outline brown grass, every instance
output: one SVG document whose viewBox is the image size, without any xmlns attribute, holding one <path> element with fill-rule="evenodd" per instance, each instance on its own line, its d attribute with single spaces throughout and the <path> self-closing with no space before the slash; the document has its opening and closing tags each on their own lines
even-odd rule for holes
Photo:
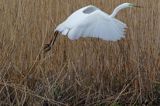
<svg viewBox="0 0 160 106">
<path fill-rule="evenodd" d="M 0 0 L 0 105 L 16 105 L 14 106 L 23 105 L 49 105 L 83 106 L 81 105 L 90 106 L 97 106 L 112 105 L 116 106 L 127 105 L 140 105 L 144 104 L 157 105 L 160 103 L 160 77 L 160 37 L 159 33 L 160 27 L 160 7 L 160 0 L 88 0 Z M 118 14 L 117 18 L 124 21 L 128 26 L 126 39 L 116 42 L 108 42 L 92 38 L 82 38 L 76 41 L 71 41 L 66 37 L 60 35 L 52 51 L 44 55 L 40 52 L 44 43 L 49 37 L 48 33 L 51 31 L 61 22 L 74 11 L 79 8 L 89 4 L 93 4 L 110 13 L 116 6 L 123 2 L 131 2 L 145 7 L 141 9 L 126 9 Z"/>
</svg>

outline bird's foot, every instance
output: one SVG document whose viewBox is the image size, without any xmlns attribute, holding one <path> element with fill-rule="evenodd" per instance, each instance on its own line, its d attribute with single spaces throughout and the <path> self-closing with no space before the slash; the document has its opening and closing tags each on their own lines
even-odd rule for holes
<svg viewBox="0 0 160 106">
<path fill-rule="evenodd" d="M 49 44 L 44 44 L 43 51 L 44 49 L 44 53 L 45 53 L 51 50 L 51 45 Z"/>
</svg>

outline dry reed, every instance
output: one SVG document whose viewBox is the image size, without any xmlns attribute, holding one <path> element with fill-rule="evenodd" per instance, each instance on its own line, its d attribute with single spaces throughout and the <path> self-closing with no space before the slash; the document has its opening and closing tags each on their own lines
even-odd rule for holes
<svg viewBox="0 0 160 106">
<path fill-rule="evenodd" d="M 115 106 L 128 105 L 138 105 L 147 104 L 154 105 L 159 104 L 160 92 L 159 94 L 160 86 L 160 38 L 159 31 L 160 25 L 159 21 L 160 13 L 160 4 L 159 0 L 81 0 L 6 0 L 0 0 L 0 80 L 0 105 L 46 105 L 50 104 L 54 105 L 79 106 L 85 105 L 86 106 L 98 106 L 111 105 Z M 144 8 L 138 9 L 126 9 L 118 14 L 117 18 L 127 23 L 128 27 L 126 37 L 127 38 L 117 42 L 108 42 L 93 38 L 82 38 L 76 41 L 72 41 L 64 36 L 59 36 L 54 48 L 48 54 L 42 55 L 41 50 L 44 43 L 49 37 L 48 33 L 51 31 L 61 22 L 74 11 L 79 8 L 89 4 L 93 4 L 110 13 L 111 13 L 114 8 L 122 2 L 131 2 L 142 6 Z"/>
</svg>

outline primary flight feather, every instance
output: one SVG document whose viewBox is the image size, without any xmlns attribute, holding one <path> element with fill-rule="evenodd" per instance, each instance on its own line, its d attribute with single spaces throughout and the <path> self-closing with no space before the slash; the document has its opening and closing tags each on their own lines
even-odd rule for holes
<svg viewBox="0 0 160 106">
<path fill-rule="evenodd" d="M 114 9 L 113 13 L 110 15 L 104 12 L 100 9 L 92 5 L 87 6 L 80 9 L 76 11 L 72 14 L 63 22 L 59 25 L 57 27 L 55 30 L 56 33 L 54 34 L 57 38 L 58 33 L 60 33 L 63 35 L 69 36 L 68 37 L 69 39 L 74 40 L 78 39 L 81 37 L 93 37 L 98 38 L 109 41 L 115 41 L 120 40 L 120 39 L 125 37 L 124 34 L 124 32 L 127 27 L 128 26 L 124 23 L 115 18 L 115 17 L 120 10 L 127 8 L 134 7 L 139 7 L 131 3 L 123 3 Z M 50 50 L 51 46 L 52 44 L 53 46 L 55 40 L 52 39 L 54 39 L 53 37 L 49 44 L 46 44 L 44 48 L 46 52 L 47 51 Z"/>
</svg>

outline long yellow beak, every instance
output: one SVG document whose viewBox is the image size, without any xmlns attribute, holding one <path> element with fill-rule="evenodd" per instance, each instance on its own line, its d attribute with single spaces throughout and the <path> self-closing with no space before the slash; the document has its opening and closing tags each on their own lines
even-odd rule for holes
<svg viewBox="0 0 160 106">
<path fill-rule="evenodd" d="M 141 6 L 135 5 L 133 6 L 137 8 L 143 8 Z"/>
</svg>

